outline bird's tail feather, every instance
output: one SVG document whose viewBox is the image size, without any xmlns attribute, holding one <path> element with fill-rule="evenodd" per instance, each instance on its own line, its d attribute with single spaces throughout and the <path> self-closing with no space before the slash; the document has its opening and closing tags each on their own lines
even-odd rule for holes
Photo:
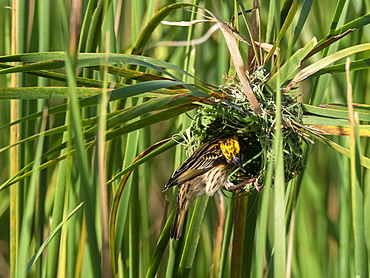
<svg viewBox="0 0 370 278">
<path fill-rule="evenodd" d="M 170 237 L 178 241 L 181 236 L 183 231 L 183 227 L 185 222 L 186 210 L 178 208 L 177 209 L 176 214 L 173 221 L 170 232 Z"/>
</svg>

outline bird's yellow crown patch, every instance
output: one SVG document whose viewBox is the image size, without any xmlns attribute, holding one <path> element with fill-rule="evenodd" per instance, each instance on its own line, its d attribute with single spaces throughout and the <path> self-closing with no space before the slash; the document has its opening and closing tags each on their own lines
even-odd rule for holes
<svg viewBox="0 0 370 278">
<path fill-rule="evenodd" d="M 235 157 L 239 156 L 240 150 L 240 146 L 238 138 L 235 134 L 234 136 L 227 138 L 223 139 L 220 143 L 220 147 L 223 154 L 228 161 L 232 161 L 234 157 Z"/>
</svg>

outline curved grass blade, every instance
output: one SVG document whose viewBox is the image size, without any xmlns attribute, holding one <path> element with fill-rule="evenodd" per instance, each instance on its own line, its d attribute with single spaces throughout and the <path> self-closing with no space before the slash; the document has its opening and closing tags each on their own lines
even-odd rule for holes
<svg viewBox="0 0 370 278">
<path fill-rule="evenodd" d="M 27 197 L 24 203 L 24 207 L 25 211 L 22 217 L 21 224 L 20 222 L 18 250 L 19 250 L 17 261 L 17 267 L 18 275 L 22 277 L 26 277 L 26 273 L 28 256 L 28 251 L 33 238 L 32 233 L 32 226 L 36 223 L 34 223 L 37 212 L 37 209 L 35 205 L 37 201 L 38 193 L 40 193 L 37 186 L 39 173 L 36 169 L 40 167 L 41 161 L 41 155 L 44 143 L 45 136 L 41 136 L 37 144 L 35 154 L 36 159 L 34 159 L 32 169 L 32 174 L 27 185 L 24 189 Z M 47 122 L 47 118 L 46 109 L 43 109 L 43 115 L 41 121 L 40 130 L 43 131 L 45 130 Z"/>
<path fill-rule="evenodd" d="M 142 82 L 154 80 L 170 80 L 167 78 L 147 73 L 119 67 L 111 66 L 104 66 L 106 67 L 98 66 L 93 66 L 89 68 L 96 70 L 104 72 L 105 70 L 110 74 L 112 74 L 116 76 L 125 77 L 125 78 L 140 81 Z"/>
<path fill-rule="evenodd" d="M 184 84 L 183 82 L 179 82 L 167 80 L 155 80 L 136 84 L 122 88 L 116 89 L 111 92 L 109 101 L 112 101 L 126 99 L 130 97 L 136 97 L 146 93 L 160 89 Z M 101 96 L 99 94 L 94 96 L 90 97 L 79 100 L 79 107 L 84 108 L 92 106 L 99 104 Z M 0 126 L 0 130 L 25 121 L 35 119 L 41 116 L 42 114 L 41 112 L 37 112 L 21 119 L 10 123 L 1 127 Z M 67 109 L 67 104 L 62 104 L 48 109 L 48 115 L 59 113 L 64 113 Z M 198 89 L 193 89 L 192 93 L 189 92 L 189 95 L 193 94 L 197 96 L 199 92 L 202 96 L 210 96 L 205 93 L 200 93 L 201 91 Z"/>
<path fill-rule="evenodd" d="M 53 80 L 64 81 L 62 82 L 67 82 L 67 78 L 66 74 L 44 70 L 35 70 L 37 71 L 26 72 L 24 73 L 36 76 L 43 77 Z M 94 87 L 103 88 L 104 86 L 104 81 L 82 77 L 76 77 L 76 82 L 78 86 Z M 106 82 L 109 84 L 105 87 L 112 88 L 120 88 L 128 85 L 120 83 L 112 82 Z M 13 66 L 11 66 L 6 64 L 0 63 L 0 68 L 9 68 Z"/>
<path fill-rule="evenodd" d="M 199 106 L 191 103 L 178 105 L 174 102 L 177 106 L 172 107 L 160 112 L 154 114 L 147 117 L 142 118 L 132 123 L 117 129 L 106 134 L 106 140 L 111 140 L 128 133 L 168 119 L 174 117 L 192 109 Z M 12 177 L 0 186 L 0 191 L 8 187 L 16 182 L 25 178 L 32 174 L 32 171 L 26 172 L 32 167 L 32 163 L 31 163 L 18 172 L 17 176 Z M 90 139 L 92 140 L 89 143 L 85 144 L 85 148 L 89 148 L 94 141 L 95 133 L 96 126 L 83 133 L 85 140 Z M 44 163 L 38 168 L 41 170 L 54 165 L 61 160 L 67 158 L 66 154 L 58 157 Z M 43 158 L 47 157 L 51 154 L 61 150 L 65 148 L 67 145 L 65 142 L 44 154 Z M 140 106 L 138 106 L 136 111 L 139 115 L 135 115 L 131 114 L 127 115 L 126 120 L 132 117 L 136 117 L 145 112 L 146 110 L 142 110 Z M 145 103 L 141 104 L 147 109 L 148 113 L 150 110 L 151 112 L 153 107 L 149 104 Z M 121 177 L 126 170 L 125 170 L 116 175 L 116 177 Z M 113 127 L 109 122 L 107 125 L 107 131 Z M 160 104 L 157 108 L 158 109 L 164 108 Z M 70 154 L 71 155 L 75 152 L 75 148 Z M 120 121 L 114 121 L 117 125 Z M 167 106 L 170 104 L 166 103 L 164 104 Z M 72 143 L 75 141 L 72 139 Z"/>
<path fill-rule="evenodd" d="M 299 41 L 299 38 L 302 33 L 304 26 L 307 21 L 309 15 L 314 1 L 312 0 L 304 1 L 303 2 L 302 7 L 298 16 L 298 21 L 295 27 L 293 32 L 294 36 L 292 42 L 293 40 L 293 44 Z"/>
<path fill-rule="evenodd" d="M 278 34 L 275 40 L 275 42 L 271 51 L 270 51 L 265 59 L 265 63 L 273 56 L 274 52 L 277 48 L 281 41 L 285 35 L 289 27 L 292 23 L 295 16 L 298 10 L 301 5 L 301 1 L 293 1 L 285 18 L 283 25 L 280 29 Z"/>
<path fill-rule="evenodd" d="M 113 128 L 131 120 L 142 115 L 143 114 L 165 108 L 164 106 L 171 107 L 170 97 L 163 97 L 165 98 L 153 99 L 139 105 L 126 109 L 110 113 L 107 116 L 107 130 Z M 20 144 L 28 141 L 37 139 L 41 135 L 48 136 L 52 135 L 59 134 L 67 130 L 67 125 L 57 127 L 53 128 L 41 133 L 35 134 L 24 139 L 20 140 L 16 143 L 5 147 L 0 149 L 0 153 L 10 148 Z M 96 134 L 97 116 L 92 118 L 82 120 L 82 126 L 85 128 L 91 127 L 89 128 L 91 129 L 85 130 L 84 135 L 85 139 L 89 139 Z M 177 105 L 181 99 L 179 98 L 176 103 L 171 104 Z M 48 154 L 52 154 L 49 152 L 53 150 L 49 150 Z"/>
<path fill-rule="evenodd" d="M 163 120 L 171 118 L 177 116 L 195 108 L 199 106 L 198 105 L 192 104 L 187 104 L 177 107 L 171 108 L 161 112 L 159 112 L 155 114 L 148 117 L 143 118 L 131 124 L 129 124 L 121 128 L 119 128 L 107 134 L 107 140 L 110 140 L 117 137 L 141 128 L 147 126 L 163 121 Z"/>
<path fill-rule="evenodd" d="M 345 72 L 345 63 L 340 64 L 326 67 L 318 71 L 309 77 L 314 77 L 329 73 L 332 74 L 336 73 L 340 73 Z M 350 71 L 355 71 L 359 70 L 368 69 L 370 68 L 370 59 L 368 58 L 366 59 L 362 59 L 354 61 L 351 61 L 351 66 Z"/>
<path fill-rule="evenodd" d="M 254 59 L 256 59 L 256 64 L 261 67 L 261 59 L 259 53 L 259 49 L 256 47 L 258 46 L 268 52 L 272 50 L 274 46 L 264 43 L 262 43 L 256 42 L 260 40 L 259 35 L 260 22 L 258 21 L 257 23 L 257 19 L 254 13 L 251 17 L 255 20 L 251 23 L 249 23 L 247 15 L 247 12 L 242 2 L 243 1 L 238 0 L 238 4 L 244 19 L 248 34 L 250 39 L 248 44 L 252 47 L 254 55 Z M 249 12 L 253 11 L 258 8 L 257 7 L 255 8 L 249 11 Z M 250 64 L 250 61 L 248 61 L 248 64 Z M 267 46 L 268 48 L 264 47 Z M 277 52 L 278 54 L 278 51 L 274 51 Z"/>
<path fill-rule="evenodd" d="M 29 262 L 27 266 L 26 275 L 27 276 L 35 263 L 39 259 L 43 252 L 50 242 L 60 230 L 64 224 L 66 224 L 69 219 L 82 207 L 83 203 L 82 201 L 67 217 L 67 218 L 62 221 L 51 233 L 46 239 L 37 252 L 32 258 Z"/>
<path fill-rule="evenodd" d="M 16 183 L 30 176 L 33 172 L 31 169 L 33 165 L 33 163 L 29 163 L 24 167 L 17 172 L 17 174 L 12 177 L 5 182 L 0 186 L 0 191 L 1 191 L 15 183 Z M 55 165 L 62 160 L 66 159 L 69 155 L 74 155 L 76 151 L 76 149 L 72 149 L 69 153 L 61 155 L 58 157 L 48 161 L 40 165 L 37 169 L 39 171 Z M 67 143 L 64 143 L 59 146 L 51 150 L 43 155 L 42 158 L 47 157 L 49 153 L 54 153 L 63 149 L 67 147 Z M 84 145 L 84 146 L 86 150 L 93 146 L 96 140 L 92 140 Z"/>
<path fill-rule="evenodd" d="M 370 13 L 368 13 L 368 14 L 360 16 L 355 19 L 336 29 L 333 33 L 334 36 L 343 32 L 343 30 L 356 29 L 358 29 L 367 25 L 370 23 Z"/>
<path fill-rule="evenodd" d="M 185 95 L 181 96 L 175 97 L 165 97 L 149 100 L 139 105 L 126 109 L 110 113 L 107 116 L 107 126 L 106 131 L 115 128 L 123 123 L 128 122 L 144 114 L 173 107 L 179 107 L 184 113 L 184 108 L 183 106 L 190 105 L 193 101 Z M 12 147 L 28 141 L 37 139 L 41 135 L 48 136 L 62 133 L 67 130 L 67 126 L 65 125 L 50 129 L 46 131 L 33 135 L 21 140 L 16 143 L 0 149 L 0 153 L 5 151 Z M 96 132 L 97 117 L 82 120 L 82 126 L 89 129 L 83 132 L 85 139 L 89 139 L 95 136 Z M 160 118 L 154 114 L 148 117 L 140 119 L 140 122 L 132 123 L 130 124 L 136 126 L 146 124 L 146 119 L 155 116 L 154 121 L 156 121 Z M 169 114 L 162 111 L 162 116 Z M 167 119 L 166 117 L 162 117 L 162 121 Z M 47 154 L 51 154 L 51 149 Z M 186 109 L 192 109 L 190 106 Z M 194 108 L 198 106 L 194 106 Z"/>
<path fill-rule="evenodd" d="M 335 34 L 335 29 L 336 29 L 341 16 L 343 12 L 346 0 L 338 0 L 337 3 L 334 15 L 332 21 L 332 25 L 331 23 L 329 34 L 331 35 Z"/>
<path fill-rule="evenodd" d="M 303 61 L 309 58 L 320 51 L 326 48 L 335 42 L 341 39 L 349 34 L 356 29 L 350 29 L 338 35 L 334 36 L 328 36 L 320 41 L 307 55 L 308 56 L 304 57 Z"/>
<path fill-rule="evenodd" d="M 106 1 L 98 1 L 95 7 L 95 1 L 88 1 L 89 8 L 92 13 L 93 14 L 87 13 L 85 17 L 84 16 L 81 38 L 79 41 L 78 49 L 86 52 L 95 51 L 100 41 L 101 35 L 101 26 L 105 18 L 109 17 L 107 13 L 106 8 L 111 4 L 112 0 L 108 0 Z"/>
<path fill-rule="evenodd" d="M 125 175 L 122 179 L 122 181 L 116 191 L 113 201 L 109 219 L 109 228 L 110 234 L 109 238 L 110 256 L 111 264 L 113 273 L 117 273 L 116 268 L 116 256 L 115 241 L 114 243 L 115 238 L 116 224 L 116 219 L 118 211 L 118 206 L 125 186 L 129 177 L 133 170 L 128 170 Z M 173 144 L 167 144 L 171 139 L 169 138 L 156 143 L 137 156 L 133 162 L 129 165 L 131 166 L 142 158 L 148 155 L 155 150 L 165 144 L 168 146 Z"/>
<path fill-rule="evenodd" d="M 162 232 L 159 238 L 149 266 L 146 274 L 146 278 L 152 278 L 156 277 L 157 272 L 165 251 L 168 243 L 170 239 L 170 229 L 176 210 L 176 208 L 174 208 L 171 213 L 166 222 L 165 226 L 163 227 Z"/>
<path fill-rule="evenodd" d="M 314 38 L 310 40 L 310 41 L 304 48 L 300 49 L 293 54 L 283 66 L 282 65 L 277 74 L 276 72 L 268 81 L 266 84 L 270 91 L 275 91 L 277 87 L 281 87 L 283 83 L 290 79 L 293 75 L 296 70 L 300 67 L 301 62 L 308 53 L 314 48 L 317 43 L 316 38 Z M 280 80 L 280 84 L 277 85 L 276 83 L 278 79 Z M 278 78 L 278 74 L 280 74 L 280 79 Z M 284 77 L 284 81 L 281 77 Z"/>
<path fill-rule="evenodd" d="M 88 53 L 79 53 L 77 59 L 77 67 L 87 67 L 96 66 L 104 64 L 129 64 L 141 66 L 153 69 L 167 75 L 176 80 L 178 80 L 176 77 L 161 68 L 170 69 L 188 76 L 194 78 L 193 76 L 179 67 L 167 62 L 148 57 L 123 54 Z M 38 53 L 28 53 L 16 55 L 2 56 L 0 58 L 0 62 L 16 62 L 33 63 L 24 65 L 12 67 L 6 69 L 0 70 L 0 74 L 48 69 L 65 68 L 65 52 L 40 52 Z"/>
<path fill-rule="evenodd" d="M 306 111 L 311 114 L 318 115 L 324 117 L 333 118 L 344 119 L 348 119 L 348 110 L 346 106 L 338 104 L 331 104 L 319 106 L 315 106 L 306 104 L 304 106 Z M 358 105 L 354 105 L 354 110 L 358 113 L 359 117 L 360 120 L 365 121 L 370 121 L 370 106 L 361 104 L 356 104 Z"/>
<path fill-rule="evenodd" d="M 321 69 L 338 60 L 344 58 L 353 54 L 361 52 L 370 50 L 370 43 L 367 43 L 363 44 L 357 45 L 344 49 L 343 49 L 324 58 L 320 60 L 301 70 L 293 79 L 284 90 L 285 93 L 289 91 L 292 87 L 296 85 L 297 83 L 302 81 Z"/>
<path fill-rule="evenodd" d="M 350 22 L 336 29 L 335 29 L 340 17 L 343 12 L 343 8 L 345 1 L 338 1 L 336 10 L 329 33 L 325 38 L 321 39 L 317 45 L 307 56 L 304 60 L 305 60 L 312 56 L 316 53 L 327 47 L 340 39 L 341 39 L 353 31 L 366 25 L 370 23 L 370 14 L 365 15 L 361 16 Z M 352 69 L 352 62 L 351 67 Z"/>
<path fill-rule="evenodd" d="M 326 145 L 349 158 L 350 158 L 350 150 L 330 140 L 323 136 L 316 133 L 312 130 L 310 130 L 304 127 L 302 127 L 305 131 L 306 132 L 310 134 L 310 135 Z M 370 160 L 369 158 L 362 155 L 361 156 L 361 165 L 369 169 L 370 169 Z"/>
<path fill-rule="evenodd" d="M 194 4 L 188 3 L 177 3 L 166 6 L 157 13 L 153 16 L 153 18 L 149 21 L 144 29 L 140 34 L 133 49 L 131 53 L 136 55 L 140 55 L 143 51 L 145 47 L 153 32 L 165 17 L 166 17 L 171 13 L 177 10 L 178 9 L 188 6 L 195 6 Z"/>
<path fill-rule="evenodd" d="M 141 158 L 139 158 L 128 167 L 123 170 L 115 175 L 107 181 L 107 185 L 112 183 L 115 180 L 122 177 L 122 176 L 135 169 L 140 165 L 154 157 L 175 146 L 177 142 L 173 140 L 171 141 L 167 142 L 166 141 L 164 146 L 161 146 L 151 152 L 145 156 Z"/>
</svg>

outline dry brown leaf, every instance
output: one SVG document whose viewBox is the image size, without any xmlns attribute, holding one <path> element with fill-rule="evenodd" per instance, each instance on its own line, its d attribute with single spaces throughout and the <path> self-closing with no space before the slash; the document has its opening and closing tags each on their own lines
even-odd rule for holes
<svg viewBox="0 0 370 278">
<path fill-rule="evenodd" d="M 324 135 L 349 135 L 350 131 L 349 126 L 332 126 L 312 125 L 307 125 L 306 127 L 310 128 L 311 129 L 316 133 L 318 133 Z M 358 131 L 360 136 L 363 137 L 370 137 L 370 135 L 369 130 L 370 126 L 360 126 L 359 130 Z"/>
<path fill-rule="evenodd" d="M 174 22 L 166 21 L 161 21 L 161 23 L 165 25 L 178 26 L 190 26 L 194 25 L 198 23 L 209 22 L 215 22 L 215 20 L 201 19 L 198 20 L 189 21 L 185 21 Z"/>
<path fill-rule="evenodd" d="M 246 96 L 250 103 L 253 110 L 255 114 L 259 114 L 263 112 L 249 84 L 249 81 L 246 75 L 243 60 L 234 36 L 234 33 L 228 25 L 208 11 L 207 12 L 211 14 L 216 21 L 218 23 L 226 41 L 230 54 L 236 70 L 238 76 L 242 85 Z"/>
</svg>

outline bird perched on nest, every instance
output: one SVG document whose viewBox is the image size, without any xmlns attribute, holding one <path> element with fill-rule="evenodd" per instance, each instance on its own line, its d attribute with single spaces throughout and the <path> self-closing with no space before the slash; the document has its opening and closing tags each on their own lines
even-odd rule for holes
<svg viewBox="0 0 370 278">
<path fill-rule="evenodd" d="M 176 214 L 172 224 L 170 234 L 171 238 L 178 240 L 182 233 L 186 212 L 191 202 L 197 197 L 204 194 L 211 196 L 223 186 L 228 190 L 236 189 L 235 185 L 229 181 L 229 176 L 232 171 L 238 167 L 244 172 L 241 156 L 242 152 L 242 139 L 236 135 L 224 138 L 215 138 L 208 141 L 193 153 L 172 175 L 164 187 L 163 192 L 172 186 L 179 185 L 178 193 L 177 208 Z"/>
</svg>

